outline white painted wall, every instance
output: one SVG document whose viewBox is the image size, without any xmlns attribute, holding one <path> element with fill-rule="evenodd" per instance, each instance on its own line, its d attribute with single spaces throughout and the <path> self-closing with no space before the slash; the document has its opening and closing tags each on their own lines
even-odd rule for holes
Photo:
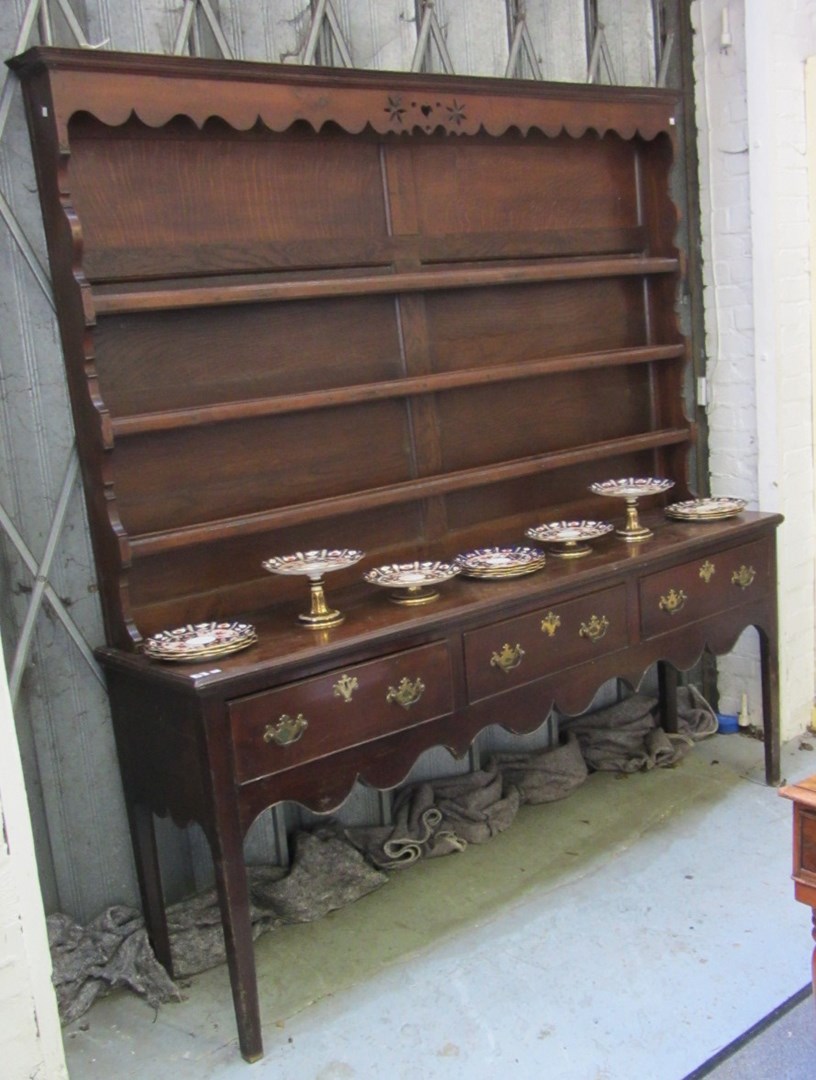
<svg viewBox="0 0 816 1080">
<path fill-rule="evenodd" d="M 0 843 L 0 1033 L 0 1073 L 9 1078 L 38 1077 L 47 1080 L 67 1079 L 55 994 L 50 980 L 51 970 L 43 906 L 34 854 L 33 839 L 4 666 L 2 648 L 0 643 L 0 770 L 0 822 L 3 828 Z"/>
<path fill-rule="evenodd" d="M 805 59 L 816 50 L 816 0 L 782 0 L 773 4 L 740 0 L 693 0 L 703 242 L 711 486 L 714 493 L 745 497 L 753 508 L 784 513 L 786 520 L 779 533 L 780 645 L 783 737 L 791 737 L 809 725 L 814 694 L 814 505 L 810 269 L 805 100 Z M 760 710 L 755 632 L 748 631 L 734 654 L 720 661 L 721 711 L 737 712 L 743 690 L 757 720 Z M 723 44 L 723 31 L 730 33 L 731 45 Z"/>
</svg>

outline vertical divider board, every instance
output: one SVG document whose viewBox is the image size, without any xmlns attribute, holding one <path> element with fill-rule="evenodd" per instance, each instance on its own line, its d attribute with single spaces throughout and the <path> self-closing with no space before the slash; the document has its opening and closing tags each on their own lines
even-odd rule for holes
<svg viewBox="0 0 816 1080">
<path fill-rule="evenodd" d="M 681 267 L 669 190 L 676 98 L 666 91 L 315 69 L 38 47 L 9 62 L 23 79 L 109 643 L 127 648 L 159 629 L 201 619 L 236 618 L 281 602 L 303 587 L 263 573 L 263 558 L 304 548 L 350 546 L 365 549 L 370 563 L 455 554 L 469 545 L 521 539 L 528 525 L 565 517 L 608 516 L 610 506 L 587 492 L 591 481 L 626 475 L 669 475 L 682 499 L 693 429 L 681 405 L 686 350 L 674 309 Z"/>
</svg>

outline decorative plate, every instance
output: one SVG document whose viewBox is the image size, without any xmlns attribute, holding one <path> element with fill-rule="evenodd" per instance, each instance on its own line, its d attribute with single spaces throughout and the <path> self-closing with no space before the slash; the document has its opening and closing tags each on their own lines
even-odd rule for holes
<svg viewBox="0 0 816 1080">
<path fill-rule="evenodd" d="M 322 549 L 294 553 L 289 555 L 274 557 L 266 560 L 261 564 L 269 572 L 286 575 L 304 575 L 316 579 L 329 572 L 339 570 L 353 565 L 363 558 L 364 552 L 354 549 Z"/>
<path fill-rule="evenodd" d="M 503 547 L 488 547 L 476 549 L 459 555 L 453 560 L 453 565 L 457 567 L 464 576 L 492 579 L 512 577 L 535 572 L 544 566 L 546 556 L 544 552 L 535 548 L 514 545 Z"/>
<path fill-rule="evenodd" d="M 590 485 L 589 490 L 596 494 L 605 496 L 625 498 L 633 498 L 644 497 L 665 492 L 674 486 L 674 480 L 649 477 L 647 478 L 623 478 L 594 483 Z"/>
<path fill-rule="evenodd" d="M 386 565 L 366 572 L 363 577 L 368 583 L 384 587 L 406 589 L 416 589 L 436 585 L 451 578 L 460 572 L 459 567 L 448 563 L 433 561 L 417 561 L 410 563 Z"/>
<path fill-rule="evenodd" d="M 613 525 L 609 522 L 586 520 L 560 521 L 526 529 L 526 535 L 539 541 L 551 543 L 569 543 L 586 541 L 600 537 L 612 531 Z"/>
<path fill-rule="evenodd" d="M 706 521 L 719 520 L 735 516 L 744 510 L 747 504 L 745 500 L 728 497 L 707 497 L 671 504 L 665 508 L 666 516 L 680 520 Z"/>
<path fill-rule="evenodd" d="M 256 628 L 250 624 L 231 622 L 209 622 L 197 624 L 190 624 L 171 630 L 159 632 L 143 641 L 142 651 L 152 658 L 165 660 L 188 661 L 200 660 L 229 654 L 247 647 L 257 641 Z"/>
</svg>

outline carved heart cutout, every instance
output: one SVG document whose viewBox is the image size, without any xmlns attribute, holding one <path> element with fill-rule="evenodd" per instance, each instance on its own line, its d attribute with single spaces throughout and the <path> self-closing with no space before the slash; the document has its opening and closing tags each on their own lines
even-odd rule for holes
<svg viewBox="0 0 816 1080">
<path fill-rule="evenodd" d="M 421 111 L 426 118 L 430 116 L 431 112 L 433 111 L 433 107 L 429 105 L 421 105 Z"/>
</svg>

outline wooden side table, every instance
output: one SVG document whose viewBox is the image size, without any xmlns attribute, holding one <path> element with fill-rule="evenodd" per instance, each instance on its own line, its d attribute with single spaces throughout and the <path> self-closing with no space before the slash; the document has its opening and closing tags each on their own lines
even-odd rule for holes
<svg viewBox="0 0 816 1080">
<path fill-rule="evenodd" d="M 792 875 L 795 885 L 795 897 L 799 902 L 809 905 L 813 912 L 813 924 L 812 937 L 816 943 L 816 774 L 797 783 L 780 788 L 779 794 L 793 801 L 793 866 Z M 814 946 L 811 965 L 814 990 L 816 995 L 816 946 Z"/>
</svg>

